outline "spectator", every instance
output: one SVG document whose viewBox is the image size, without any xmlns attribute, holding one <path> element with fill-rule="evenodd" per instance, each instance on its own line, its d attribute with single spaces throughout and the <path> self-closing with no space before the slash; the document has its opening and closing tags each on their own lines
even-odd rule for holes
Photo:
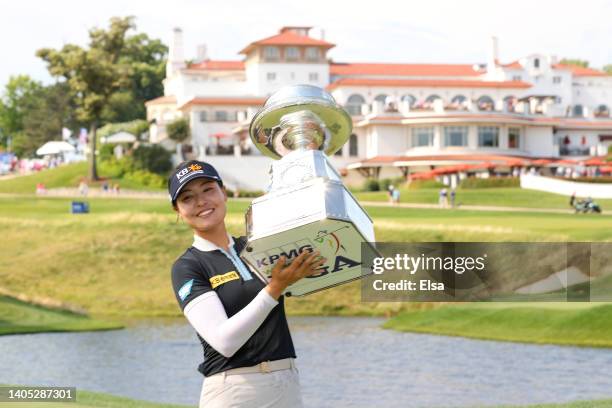
<svg viewBox="0 0 612 408">
<path fill-rule="evenodd" d="M 387 191 L 388 193 L 389 203 L 393 204 L 394 202 L 393 193 L 394 195 L 394 190 L 395 190 L 394 186 L 390 184 L 388 187 Z"/>
<path fill-rule="evenodd" d="M 87 196 L 89 188 L 87 183 L 85 179 L 83 177 L 80 182 L 78 187 L 79 193 L 83 196 Z"/>
<path fill-rule="evenodd" d="M 399 189 L 395 189 L 395 187 L 392 192 L 392 203 L 395 204 L 399 204 L 400 198 L 400 193 Z"/>
<path fill-rule="evenodd" d="M 448 205 L 447 190 L 446 188 L 442 188 L 439 193 L 439 204 L 441 208 L 446 208 Z"/>
<path fill-rule="evenodd" d="M 450 194 L 450 204 L 453 209 L 455 206 L 456 192 L 455 188 L 452 188 Z"/>
</svg>

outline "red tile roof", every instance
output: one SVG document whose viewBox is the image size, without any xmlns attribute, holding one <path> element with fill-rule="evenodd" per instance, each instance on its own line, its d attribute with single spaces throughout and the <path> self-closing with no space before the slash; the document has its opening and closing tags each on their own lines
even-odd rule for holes
<svg viewBox="0 0 612 408">
<path fill-rule="evenodd" d="M 387 75 L 410 76 L 478 76 L 484 73 L 474 69 L 473 65 L 467 64 L 405 64 L 383 63 L 330 63 L 330 74 L 335 75 Z"/>
<path fill-rule="evenodd" d="M 173 96 L 162 96 L 145 102 L 146 107 L 147 106 L 151 105 L 166 104 L 175 104 L 177 99 Z"/>
<path fill-rule="evenodd" d="M 185 108 L 192 105 L 223 105 L 254 106 L 262 106 L 265 102 L 266 98 L 249 97 L 251 98 L 231 97 L 196 97 L 183 104 L 180 108 L 181 109 Z"/>
<path fill-rule="evenodd" d="M 239 52 L 242 54 L 246 54 L 253 48 L 256 46 L 267 45 L 291 45 L 314 46 L 323 47 L 327 49 L 333 48 L 336 45 L 322 40 L 315 39 L 311 37 L 298 35 L 291 31 L 284 31 L 279 34 L 253 42 Z"/>
<path fill-rule="evenodd" d="M 188 69 L 209 70 L 244 70 L 244 61 L 211 60 L 207 60 L 199 63 L 195 63 L 188 66 Z"/>
<path fill-rule="evenodd" d="M 515 61 L 508 63 L 504 64 L 500 64 L 503 68 L 514 69 L 521 69 L 523 68 L 519 61 Z"/>
<path fill-rule="evenodd" d="M 379 79 L 357 78 L 342 78 L 328 85 L 327 89 L 332 90 L 341 86 L 378 86 L 401 87 L 427 87 L 472 88 L 509 88 L 514 89 L 529 88 L 533 85 L 520 81 L 491 81 L 469 80 L 443 80 L 421 79 Z"/>
<path fill-rule="evenodd" d="M 602 71 L 591 68 L 588 68 L 571 65 L 563 64 L 553 64 L 553 68 L 557 69 L 561 69 L 570 70 L 574 76 L 607 76 L 611 75 Z"/>
</svg>

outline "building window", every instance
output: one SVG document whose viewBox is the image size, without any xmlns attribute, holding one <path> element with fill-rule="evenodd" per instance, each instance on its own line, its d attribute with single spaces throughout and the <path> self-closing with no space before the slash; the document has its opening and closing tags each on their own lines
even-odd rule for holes
<svg viewBox="0 0 612 408">
<path fill-rule="evenodd" d="M 560 84 L 562 79 L 561 78 L 560 76 L 554 76 L 553 79 L 553 84 Z"/>
<path fill-rule="evenodd" d="M 444 132 L 445 146 L 454 147 L 458 147 L 467 146 L 468 126 L 451 126 L 449 127 L 444 127 Z"/>
<path fill-rule="evenodd" d="M 412 147 L 422 147 L 433 146 L 433 139 L 434 131 L 433 127 L 419 127 L 415 128 L 412 128 Z"/>
<path fill-rule="evenodd" d="M 309 73 L 309 81 L 312 82 L 318 82 L 318 73 L 311 73 L 313 72 Z"/>
<path fill-rule="evenodd" d="M 215 121 L 220 122 L 224 122 L 228 121 L 228 113 L 225 111 L 215 111 Z"/>
<path fill-rule="evenodd" d="M 404 102 L 408 102 L 410 107 L 412 107 L 415 105 L 416 101 L 416 97 L 412 96 L 414 95 L 406 94 L 401 97 L 401 101 Z"/>
<path fill-rule="evenodd" d="M 275 81 L 276 79 L 276 73 L 272 72 L 268 72 L 266 76 L 267 80 L 270 81 Z"/>
<path fill-rule="evenodd" d="M 308 61 L 318 61 L 320 58 L 320 52 L 319 48 L 313 47 L 308 47 L 305 54 Z"/>
<path fill-rule="evenodd" d="M 358 156 L 358 142 L 357 135 L 352 133 L 349 139 L 349 156 L 354 157 Z"/>
<path fill-rule="evenodd" d="M 573 108 L 573 116 L 576 117 L 582 117 L 583 115 L 583 109 L 582 105 L 575 105 Z"/>
<path fill-rule="evenodd" d="M 280 53 L 278 47 L 270 46 L 266 46 L 264 49 L 264 58 L 269 61 L 275 61 L 280 59 Z"/>
<path fill-rule="evenodd" d="M 297 61 L 299 58 L 299 49 L 296 47 L 287 47 L 285 50 L 285 57 L 287 61 Z"/>
<path fill-rule="evenodd" d="M 491 126 L 478 126 L 478 147 L 499 147 L 499 127 Z"/>
<path fill-rule="evenodd" d="M 504 109 L 508 112 L 515 112 L 516 110 L 517 98 L 511 95 L 507 96 L 503 99 L 503 101 Z"/>
<path fill-rule="evenodd" d="M 513 75 L 512 77 L 512 81 L 522 81 L 522 76 L 520 75 Z"/>
<path fill-rule="evenodd" d="M 200 111 L 199 114 L 199 121 L 202 122 L 206 122 L 208 120 L 207 115 L 207 111 Z"/>
<path fill-rule="evenodd" d="M 540 62 L 539 58 L 535 58 L 533 63 L 534 67 L 535 68 L 539 68 L 540 66 Z"/>
<path fill-rule="evenodd" d="M 561 104 L 563 100 L 562 97 L 556 96 L 555 99 L 555 104 Z"/>
<path fill-rule="evenodd" d="M 494 102 L 492 98 L 486 95 L 484 95 L 477 99 L 477 106 L 479 110 L 484 111 L 493 111 L 495 107 Z"/>
<path fill-rule="evenodd" d="M 602 104 L 598 106 L 594 113 L 595 117 L 597 117 L 602 118 L 602 117 L 606 118 L 610 117 L 610 110 L 607 105 L 603 104 Z"/>
<path fill-rule="evenodd" d="M 460 110 L 467 109 L 468 98 L 463 95 L 456 95 L 456 96 L 452 98 L 450 106 L 451 109 L 460 109 L 462 109 Z"/>
<path fill-rule="evenodd" d="M 508 130 L 508 148 L 515 149 L 521 148 L 520 147 L 520 128 L 512 127 L 511 126 Z"/>
<path fill-rule="evenodd" d="M 346 109 L 350 115 L 361 115 L 361 108 L 364 103 L 365 105 L 365 100 L 361 95 L 357 94 L 352 94 L 348 99 L 346 105 Z"/>
</svg>

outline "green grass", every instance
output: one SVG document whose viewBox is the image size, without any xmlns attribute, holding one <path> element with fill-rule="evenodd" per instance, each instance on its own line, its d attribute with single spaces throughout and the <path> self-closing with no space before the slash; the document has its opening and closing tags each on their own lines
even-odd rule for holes
<svg viewBox="0 0 612 408">
<path fill-rule="evenodd" d="M 590 307 L 566 308 L 561 309 L 534 307 L 495 307 L 491 308 L 481 305 L 461 305 L 445 306 L 429 310 L 410 311 L 404 312 L 386 322 L 383 327 L 396 330 L 466 337 L 480 339 L 535 343 L 542 344 L 572 345 L 594 347 L 612 347 L 612 321 L 610 317 L 612 306 L 608 304 Z"/>
<path fill-rule="evenodd" d="M 129 316 L 179 316 L 180 312 L 170 287 L 170 265 L 192 242 L 192 232 L 183 224 L 177 222 L 167 200 L 90 199 L 91 214 L 69 215 L 70 200 L 61 198 L 3 197 L 0 201 L 0 230 L 4 235 L 2 252 L 11 255 L 0 257 L 0 285 L 13 292 L 34 296 L 43 296 L 80 306 L 94 315 Z M 579 240 L 612 240 L 612 217 L 589 215 L 578 217 L 568 214 L 510 213 L 465 211 L 422 210 L 374 207 L 367 209 L 375 222 L 378 241 L 386 242 L 462 241 Z M 379 303 L 361 303 L 359 281 L 307 297 L 288 300 L 288 311 L 293 314 L 384 315 L 411 308 L 411 304 Z M 236 235 L 244 234 L 244 214 L 249 202 L 229 200 L 228 205 L 227 225 L 230 232 Z M 19 264 L 19 274 L 14 268 Z"/>
<path fill-rule="evenodd" d="M 0 335 L 46 332 L 83 331 L 117 329 L 123 327 L 119 324 L 102 321 L 65 311 L 55 310 L 33 305 L 5 296 L 0 296 Z"/>
<path fill-rule="evenodd" d="M 88 163 L 84 162 L 79 162 L 51 169 L 44 170 L 36 173 L 4 180 L 0 180 L 0 193 L 11 194 L 35 194 L 37 183 L 43 183 L 47 189 L 58 188 L 77 188 L 80 180 L 88 175 Z M 110 177 L 105 171 L 104 165 L 100 164 L 98 169 L 100 177 L 107 178 L 110 183 L 118 183 L 122 189 L 140 190 L 163 191 L 163 189 L 157 189 L 141 185 L 135 181 L 114 177 Z M 94 183 L 90 183 L 90 187 L 101 187 L 102 181 Z"/>
<path fill-rule="evenodd" d="M 509 187 L 505 188 L 459 189 L 456 196 L 456 203 L 463 205 L 499 206 L 508 207 L 545 208 L 569 209 L 569 197 L 543 192 Z M 428 188 L 412 189 L 402 188 L 400 202 L 405 203 L 438 204 L 438 198 L 439 188 Z M 388 196 L 386 192 L 361 192 L 354 195 L 361 201 L 369 201 L 388 202 Z M 608 209 L 612 210 L 612 199 L 598 199 L 594 200 L 601 205 L 604 211 Z"/>
<path fill-rule="evenodd" d="M 9 408 L 14 406 L 25 408 L 35 407 L 64 408 L 186 408 L 189 406 L 183 405 L 161 404 L 142 401 L 100 393 L 85 391 L 77 390 L 77 402 L 43 402 L 29 403 L 23 402 L 17 403 L 0 402 L 0 407 L 5 407 Z"/>
</svg>

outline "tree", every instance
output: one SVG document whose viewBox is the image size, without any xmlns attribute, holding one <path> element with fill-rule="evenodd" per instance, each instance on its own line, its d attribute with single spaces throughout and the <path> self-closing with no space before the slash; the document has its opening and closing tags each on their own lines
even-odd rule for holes
<svg viewBox="0 0 612 408">
<path fill-rule="evenodd" d="M 124 121 L 144 117 L 144 98 L 161 95 L 161 68 L 167 52 L 166 47 L 158 40 L 151 40 L 144 34 L 128 35 L 128 31 L 135 29 L 133 17 L 113 17 L 107 30 L 96 28 L 89 31 L 90 42 L 87 49 L 73 44 L 68 44 L 58 50 L 52 49 L 39 49 L 36 54 L 47 63 L 49 72 L 62 82 L 67 84 L 75 104 L 76 118 L 88 126 L 91 147 L 89 179 L 98 180 L 96 162 L 96 132 L 99 126 L 105 123 L 119 120 Z"/>
<path fill-rule="evenodd" d="M 564 65 L 569 65 L 579 67 L 588 68 L 589 64 L 589 62 L 585 60 L 568 58 L 564 58 L 559 62 Z"/>
<path fill-rule="evenodd" d="M 40 83 L 33 80 L 28 75 L 20 75 L 15 77 L 10 78 L 0 99 L 0 127 L 2 130 L 2 139 L 0 143 L 6 146 L 8 137 L 16 138 L 24 129 L 24 120 L 28 107 L 32 105 L 39 94 L 43 87 Z"/>
<path fill-rule="evenodd" d="M 603 67 L 603 71 L 607 73 L 608 74 L 612 75 L 612 64 L 608 64 Z"/>
<path fill-rule="evenodd" d="M 188 121 L 184 118 L 179 118 L 167 124 L 166 129 L 167 134 L 169 138 L 177 142 L 176 151 L 179 160 L 183 162 L 182 142 L 183 142 L 190 137 L 190 130 Z"/>
</svg>

